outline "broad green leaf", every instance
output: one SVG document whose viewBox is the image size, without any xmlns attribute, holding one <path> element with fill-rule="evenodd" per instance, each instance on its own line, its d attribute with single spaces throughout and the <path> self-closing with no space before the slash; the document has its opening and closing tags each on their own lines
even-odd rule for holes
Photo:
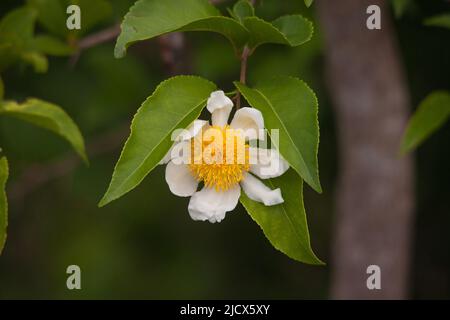
<svg viewBox="0 0 450 320">
<path fill-rule="evenodd" d="M 434 16 L 426 19 L 424 22 L 425 25 L 430 26 L 442 27 L 450 29 L 450 14 L 442 14 L 440 15 Z"/>
<path fill-rule="evenodd" d="M 149 172 L 153 170 L 168 151 L 172 144 L 171 135 L 174 130 L 185 128 L 199 116 L 210 94 L 217 87 L 212 83 L 199 77 L 187 76 L 178 76 L 167 80 L 161 83 L 154 92 L 141 106 L 134 117 L 131 127 L 131 133 L 123 149 L 114 171 L 110 185 L 99 205 L 102 206 L 120 197 L 134 188 L 142 181 Z"/>
<path fill-rule="evenodd" d="M 446 122 L 450 115 L 450 93 L 445 91 L 436 91 L 427 96 L 421 103 L 409 122 L 401 145 L 401 153 L 406 153 L 414 149 L 437 130 Z"/>
<path fill-rule="evenodd" d="M 283 16 L 275 20 L 271 23 L 257 17 L 248 17 L 244 19 L 244 24 L 250 33 L 249 48 L 254 49 L 262 44 L 269 43 L 281 44 L 291 46 L 293 47 L 298 46 L 310 40 L 313 33 L 313 26 L 310 21 L 300 15 L 291 15 L 287 16 Z"/>
<path fill-rule="evenodd" d="M 238 20 L 242 23 L 244 18 L 249 17 L 251 17 L 255 15 L 255 13 L 253 5 L 247 0 L 239 0 L 239 1 L 235 3 L 231 12 L 230 13 L 234 19 Z"/>
<path fill-rule="evenodd" d="M 85 152 L 84 141 L 82 136 L 77 126 L 65 111 L 58 106 L 38 99 L 29 99 L 21 104 L 19 104 L 13 101 L 5 101 L 0 104 L 0 115 L 7 115 L 15 117 L 33 124 L 40 127 L 51 131 L 62 137 L 68 141 L 83 160 L 87 162 L 87 157 Z"/>
<path fill-rule="evenodd" d="M 311 248 L 307 220 L 303 200 L 303 182 L 296 172 L 291 169 L 280 177 L 266 180 L 267 186 L 273 189 L 280 188 L 284 199 L 284 203 L 273 206 L 268 206 L 250 199 L 242 191 L 240 200 L 246 210 L 252 218 L 261 228 L 266 236 L 274 247 L 284 253 L 291 258 L 305 263 L 314 264 L 324 264 L 316 257 Z"/>
<path fill-rule="evenodd" d="M 126 16 L 121 26 L 121 33 L 117 41 L 115 49 L 115 56 L 119 58 L 124 56 L 128 47 L 135 42 L 149 39 L 167 33 L 175 31 L 210 31 L 220 33 L 229 39 L 238 52 L 244 45 L 248 36 L 246 29 L 238 22 L 233 19 L 222 16 L 218 10 L 206 0 L 167 0 L 163 1 L 157 0 L 138 0 L 130 9 Z"/>
<path fill-rule="evenodd" d="M 3 100 L 4 96 L 4 86 L 3 81 L 0 75 L 0 101 Z"/>
<path fill-rule="evenodd" d="M 7 198 L 5 190 L 6 183 L 9 175 L 9 171 L 8 164 L 6 157 L 1 157 L 0 160 L 0 255 L 4 247 L 7 235 L 8 215 L 8 207 Z"/>
<path fill-rule="evenodd" d="M 275 140 L 276 147 L 288 162 L 309 185 L 319 193 L 322 191 L 319 179 L 317 153 L 318 155 L 319 136 L 318 113 L 318 104 L 317 99 L 313 91 L 302 81 L 298 79 L 290 77 L 279 77 L 266 81 L 262 82 L 254 88 L 250 88 L 242 84 L 236 82 L 235 85 L 251 106 L 261 111 L 264 117 L 266 129 L 279 129 L 279 146 Z"/>
<path fill-rule="evenodd" d="M 304 0 L 305 5 L 308 7 L 310 7 L 312 5 L 313 1 L 314 0 Z"/>
<path fill-rule="evenodd" d="M 72 54 L 75 50 L 67 44 L 54 37 L 46 35 L 38 35 L 33 40 L 33 47 L 38 51 L 48 55 L 57 56 L 66 56 Z"/>
</svg>

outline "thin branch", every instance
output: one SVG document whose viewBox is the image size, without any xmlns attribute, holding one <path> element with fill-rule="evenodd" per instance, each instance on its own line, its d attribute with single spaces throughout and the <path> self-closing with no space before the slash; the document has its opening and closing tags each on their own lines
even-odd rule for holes
<svg viewBox="0 0 450 320">
<path fill-rule="evenodd" d="M 247 66 L 248 62 L 248 58 L 250 54 L 250 49 L 246 46 L 245 46 L 242 53 L 241 58 L 240 78 L 240 82 L 243 84 L 246 84 Z M 238 92 L 236 98 L 236 107 L 238 110 L 241 106 L 241 96 L 240 92 Z"/>
<path fill-rule="evenodd" d="M 116 39 L 120 33 L 120 26 L 121 25 L 117 24 L 108 28 L 93 34 L 81 39 L 78 43 L 78 47 L 80 50 L 84 50 L 98 45 L 107 42 L 111 41 Z"/>
<path fill-rule="evenodd" d="M 83 51 L 101 44 L 115 40 L 119 35 L 121 30 L 119 24 L 117 24 L 96 33 L 94 33 L 79 40 L 76 44 L 77 49 L 75 53 L 71 57 L 69 61 L 69 65 L 74 68 L 82 52 Z"/>
</svg>

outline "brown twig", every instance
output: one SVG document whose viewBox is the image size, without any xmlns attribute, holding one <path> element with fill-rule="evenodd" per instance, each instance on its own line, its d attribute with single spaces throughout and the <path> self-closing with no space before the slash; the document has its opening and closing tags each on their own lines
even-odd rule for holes
<svg viewBox="0 0 450 320">
<path fill-rule="evenodd" d="M 78 61 L 79 58 L 82 52 L 83 51 L 101 44 L 112 41 L 116 39 L 120 33 L 120 26 L 121 25 L 117 24 L 110 27 L 81 39 L 75 44 L 77 49 L 75 53 L 71 57 L 69 61 L 70 66 L 74 67 Z"/>
<path fill-rule="evenodd" d="M 246 84 L 247 66 L 248 61 L 248 57 L 249 57 L 251 52 L 249 48 L 245 46 L 242 53 L 241 58 L 240 78 L 240 82 L 243 84 Z M 239 91 L 238 92 L 236 96 L 236 109 L 239 109 L 241 106 L 241 95 Z"/>
<path fill-rule="evenodd" d="M 241 55 L 240 62 L 241 60 L 240 75 L 240 81 L 242 84 L 246 84 L 247 70 L 248 59 L 251 53 L 251 51 L 248 46 L 245 46 Z M 236 97 L 236 109 L 239 109 L 241 106 L 241 95 L 239 91 L 238 90 Z M 256 0 L 249 0 L 253 7 L 256 3 Z"/>
</svg>

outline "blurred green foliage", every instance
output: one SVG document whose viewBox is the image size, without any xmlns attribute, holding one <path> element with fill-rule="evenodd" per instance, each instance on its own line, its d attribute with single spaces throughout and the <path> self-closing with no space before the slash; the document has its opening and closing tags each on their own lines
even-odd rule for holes
<svg viewBox="0 0 450 320">
<path fill-rule="evenodd" d="M 164 179 L 164 168 L 160 167 L 150 174 L 134 192 L 107 207 L 98 209 L 97 204 L 107 186 L 114 165 L 119 155 L 119 149 L 93 158 L 89 168 L 81 166 L 66 176 L 51 181 L 22 199 L 10 201 L 10 215 L 8 241 L 0 261 L 0 298 L 200 298 L 328 298 L 332 266 L 313 267 L 297 263 L 275 251 L 241 206 L 219 224 L 193 222 L 186 211 L 188 199 L 175 197 L 161 183 Z M 87 143 L 103 132 L 117 130 L 125 122 L 129 122 L 141 103 L 167 75 L 160 58 L 156 39 L 131 49 L 125 59 L 117 60 L 113 57 L 114 43 L 109 43 L 84 51 L 75 67 L 71 68 L 66 57 L 51 57 L 48 74 L 39 74 L 18 65 L 2 73 L 6 98 L 18 100 L 34 96 L 59 104 L 71 115 L 85 136 Z M 314 15 L 314 5 L 307 10 L 302 1 L 263 0 L 257 10 L 257 14 L 269 20 L 286 13 L 299 12 L 313 20 L 317 27 L 312 41 L 296 50 L 270 45 L 260 48 L 249 60 L 249 83 L 253 84 L 260 78 L 273 74 L 294 75 L 306 80 L 317 92 L 320 104 L 321 142 L 319 157 L 324 194 L 318 195 L 307 187 L 305 193 L 312 244 L 317 254 L 326 261 L 331 261 L 331 244 L 335 183 L 338 163 L 334 117 L 323 71 L 323 50 L 319 26 Z M 417 209 L 411 295 L 418 298 L 450 298 L 450 220 L 448 198 L 450 187 L 450 171 L 445 170 L 450 162 L 450 151 L 445 145 L 450 133 L 448 123 L 417 152 Z M 416 1 L 418 10 L 395 21 L 414 106 L 435 89 L 449 89 L 450 49 L 449 32 L 444 29 L 424 27 L 421 22 L 426 17 L 441 13 L 448 7 L 439 1 Z M 67 152 L 66 144 L 49 133 L 13 119 L 0 119 L 0 142 L 8 156 L 11 174 L 9 187 L 13 186 L 22 172 L 35 163 L 47 163 Z M 192 73 L 212 80 L 225 90 L 232 90 L 231 81 L 236 80 L 239 68 L 233 49 L 217 34 L 187 34 L 185 58 Z M 121 18 L 133 1 L 111 0 L 111 15 L 92 29 L 92 33 L 114 24 Z M 66 267 L 75 263 L 82 268 L 82 291 L 69 291 L 66 287 Z M 0 17 L 21 3 L 16 0 L 1 0 Z"/>
</svg>

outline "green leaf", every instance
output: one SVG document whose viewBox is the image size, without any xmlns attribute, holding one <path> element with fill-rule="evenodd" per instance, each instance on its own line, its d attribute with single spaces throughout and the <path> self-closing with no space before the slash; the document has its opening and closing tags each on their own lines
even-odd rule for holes
<svg viewBox="0 0 450 320">
<path fill-rule="evenodd" d="M 33 51 L 29 51 L 27 52 L 23 52 L 20 56 L 23 61 L 31 65 L 36 73 L 43 73 L 47 72 L 48 68 L 48 60 L 45 55 L 42 54 L 38 52 Z"/>
<path fill-rule="evenodd" d="M 142 181 L 149 172 L 153 170 L 168 151 L 172 144 L 171 135 L 175 129 L 185 128 L 199 116 L 210 94 L 217 87 L 212 83 L 199 77 L 187 76 L 178 76 L 162 82 L 154 92 L 141 106 L 134 117 L 131 127 L 131 133 L 123 149 L 114 171 L 110 185 L 99 206 L 102 206 L 120 197 L 134 188 Z"/>
<path fill-rule="evenodd" d="M 13 44 L 17 46 L 25 46 L 27 41 L 31 40 L 33 36 L 34 29 L 34 25 L 37 15 L 36 11 L 28 7 L 20 7 L 11 11 L 1 19 L 0 24 L 0 36 L 1 42 L 8 42 Z"/>
<path fill-rule="evenodd" d="M 0 115 L 7 115 L 15 117 L 51 131 L 67 140 L 84 161 L 87 162 L 87 157 L 85 152 L 84 141 L 82 136 L 77 126 L 64 110 L 53 104 L 37 99 L 29 99 L 21 104 L 19 104 L 13 101 L 5 101 L 0 104 Z"/>
<path fill-rule="evenodd" d="M 34 25 L 36 17 L 36 12 L 30 8 L 24 7 L 19 8 L 11 11 L 5 16 L 4 16 L 0 22 L 0 71 L 8 67 L 24 57 L 26 58 L 30 50 L 31 50 L 30 45 L 33 35 Z M 34 65 L 35 68 L 39 69 L 39 66 Z M 28 62 L 33 62 L 33 60 L 28 60 Z"/>
<path fill-rule="evenodd" d="M 46 35 L 38 35 L 33 40 L 33 47 L 38 51 L 48 55 L 57 56 L 67 56 L 73 53 L 74 49 L 67 44 L 54 37 Z"/>
<path fill-rule="evenodd" d="M 34 26 L 36 19 L 37 11 L 29 7 L 21 7 L 10 12 L 0 21 L 0 70 L 1 70 L 20 60 L 29 64 L 33 67 L 36 72 L 46 72 L 48 68 L 48 61 L 43 53 L 59 50 L 61 51 L 61 44 L 57 49 L 55 41 L 49 44 L 49 39 L 45 37 L 34 37 Z M 52 44 L 53 47 L 46 48 L 43 46 Z"/>
<path fill-rule="evenodd" d="M 55 35 L 63 37 L 67 36 L 68 30 L 66 24 L 67 15 L 66 12 L 67 5 L 66 1 L 54 0 L 28 0 L 27 2 L 29 6 L 35 9 L 38 13 L 38 22 L 48 31 Z"/>
<path fill-rule="evenodd" d="M 274 247 L 284 253 L 291 258 L 305 263 L 314 264 L 324 264 L 316 257 L 311 248 L 307 220 L 303 200 L 303 182 L 296 172 L 291 169 L 280 177 L 266 180 L 268 186 L 272 189 L 280 188 L 284 199 L 284 203 L 273 206 L 268 206 L 250 199 L 242 192 L 240 201 L 254 221 L 260 226 L 266 236 Z"/>
<path fill-rule="evenodd" d="M 9 171 L 8 164 L 6 157 L 1 157 L 0 160 L 0 254 L 1 254 L 5 244 L 7 235 L 8 215 L 8 207 L 7 198 L 5 190 L 6 183 L 9 175 Z"/>
<path fill-rule="evenodd" d="M 449 92 L 443 91 L 436 91 L 427 96 L 421 103 L 416 111 L 410 120 L 404 135 L 400 149 L 402 154 L 404 154 L 414 149 L 418 146 L 426 139 L 436 131 L 446 122 L 450 115 L 450 96 Z"/>
<path fill-rule="evenodd" d="M 115 49 L 115 56 L 119 58 L 124 56 L 128 47 L 135 42 L 150 39 L 157 36 L 171 32 L 178 31 L 210 31 L 220 33 L 229 39 L 238 52 L 245 44 L 248 34 L 245 28 L 238 22 L 233 19 L 227 17 L 221 16 L 219 11 L 206 0 L 167 0 L 163 1 L 157 0 L 138 0 L 131 8 L 125 17 L 121 27 L 121 33 L 117 41 Z"/>
<path fill-rule="evenodd" d="M 424 22 L 425 25 L 430 26 L 442 27 L 450 29 L 450 14 L 442 14 L 440 15 L 434 16 L 426 19 Z"/>
<path fill-rule="evenodd" d="M 255 11 L 253 5 L 247 0 L 240 0 L 233 5 L 233 10 L 229 13 L 231 13 L 233 18 L 241 22 L 242 23 L 244 18 L 249 17 L 251 17 L 255 15 Z"/>
<path fill-rule="evenodd" d="M 283 16 L 275 20 L 271 23 L 257 17 L 248 17 L 244 19 L 244 26 L 248 29 L 250 34 L 249 46 L 252 50 L 265 43 L 271 43 L 287 45 L 293 47 L 298 46 L 310 40 L 313 33 L 313 24 L 308 20 L 300 15 L 289 15 L 287 16 Z"/>
<path fill-rule="evenodd" d="M 314 0 L 304 0 L 305 5 L 308 7 L 310 7 L 312 5 L 313 1 Z"/>
<path fill-rule="evenodd" d="M 288 77 L 279 77 L 266 81 L 262 82 L 252 89 L 242 84 L 236 82 L 235 85 L 251 106 L 261 111 L 264 117 L 266 129 L 279 129 L 279 143 L 276 147 L 288 162 L 309 185 L 318 192 L 322 192 L 319 179 L 317 153 L 318 155 L 319 136 L 318 113 L 318 104 L 317 99 L 313 91 L 302 81 L 296 78 Z"/>
</svg>

